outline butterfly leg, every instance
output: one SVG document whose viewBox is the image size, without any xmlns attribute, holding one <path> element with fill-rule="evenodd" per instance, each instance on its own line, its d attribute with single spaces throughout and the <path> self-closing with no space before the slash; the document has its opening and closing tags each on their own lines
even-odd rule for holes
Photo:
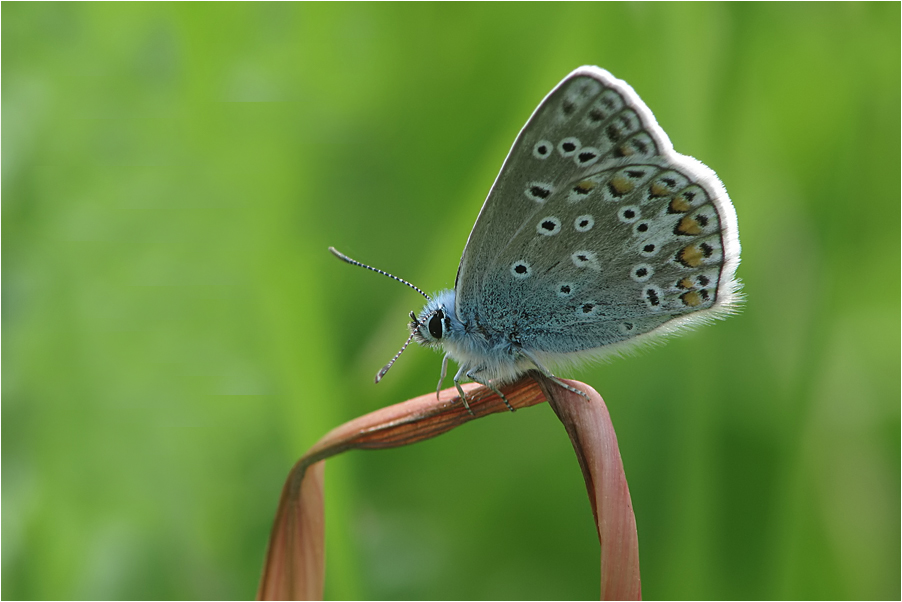
<svg viewBox="0 0 902 602">
<path fill-rule="evenodd" d="M 443 382 L 447 374 L 447 371 L 449 355 L 446 354 L 443 359 L 441 367 L 440 378 L 437 387 L 437 399 L 439 398 L 442 387 Z"/>
<path fill-rule="evenodd" d="M 515 409 L 511 405 L 504 394 L 498 389 L 487 379 L 483 380 L 475 374 L 480 371 L 478 369 L 471 370 L 466 373 L 466 376 L 471 379 L 471 380 L 488 388 L 498 395 L 510 411 L 514 413 Z"/>
<path fill-rule="evenodd" d="M 520 352 L 528 359 L 547 377 L 558 385 L 565 389 L 578 394 L 590 402 L 589 396 L 584 392 L 564 382 L 558 378 L 538 361 L 533 354 L 521 348 Z"/>
<path fill-rule="evenodd" d="M 460 399 L 470 415 L 475 417 L 475 415 L 469 406 L 466 395 L 462 388 L 460 384 L 461 379 L 465 372 L 465 367 L 461 366 L 457 373 L 455 375 L 453 379 L 456 388 L 459 394 Z"/>
</svg>

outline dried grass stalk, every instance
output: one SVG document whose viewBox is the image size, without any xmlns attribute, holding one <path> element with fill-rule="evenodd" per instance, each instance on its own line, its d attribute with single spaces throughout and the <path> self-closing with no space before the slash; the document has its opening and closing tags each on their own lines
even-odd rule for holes
<svg viewBox="0 0 902 602">
<path fill-rule="evenodd" d="M 413 443 L 439 435 L 476 418 L 507 410 L 500 398 L 483 386 L 464 385 L 474 417 L 465 410 L 453 388 L 441 392 L 439 399 L 431 393 L 367 414 L 338 427 L 326 435 L 303 456 L 292 469 L 283 489 L 271 535 L 257 598 L 261 600 L 289 599 L 308 600 L 322 599 L 324 576 L 323 459 L 350 449 L 384 449 Z M 548 400 L 570 436 L 585 479 L 601 545 L 601 599 L 637 600 L 641 597 L 636 526 L 615 433 L 603 400 L 591 387 L 574 381 L 568 383 L 586 392 L 590 401 L 553 383 L 540 374 L 531 371 L 520 380 L 501 389 L 515 410 Z"/>
</svg>

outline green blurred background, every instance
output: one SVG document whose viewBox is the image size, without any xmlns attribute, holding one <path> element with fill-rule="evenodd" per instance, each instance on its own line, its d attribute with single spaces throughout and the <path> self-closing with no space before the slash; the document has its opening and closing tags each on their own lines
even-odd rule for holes
<svg viewBox="0 0 902 602">
<path fill-rule="evenodd" d="M 747 302 L 742 314 L 628 358 L 565 374 L 593 385 L 605 398 L 615 421 L 638 522 L 645 598 L 900 598 L 900 4 L 763 5 L 679 4 L 18 4 L 2 6 L 2 249 L 3 253 L 2 594 L 4 598 L 247 598 L 254 594 L 280 487 L 293 461 L 329 429 L 363 413 L 434 389 L 441 356 L 411 348 L 378 387 L 371 378 L 405 340 L 407 312 L 423 303 L 414 291 L 334 260 L 329 245 L 432 290 L 452 286 L 463 244 L 509 146 L 538 101 L 571 69 L 596 63 L 629 82 L 650 106 L 680 152 L 701 158 L 722 177 L 738 211 Z M 598 598 L 598 545 L 584 485 L 568 439 L 547 405 L 481 420 L 431 441 L 398 450 L 348 453 L 327 464 L 327 598 Z"/>
</svg>

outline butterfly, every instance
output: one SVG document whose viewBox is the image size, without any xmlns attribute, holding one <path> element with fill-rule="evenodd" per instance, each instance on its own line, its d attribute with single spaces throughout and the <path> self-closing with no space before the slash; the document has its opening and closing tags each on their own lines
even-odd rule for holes
<svg viewBox="0 0 902 602">
<path fill-rule="evenodd" d="M 517 137 L 485 201 L 463 251 L 453 290 L 444 290 L 431 297 L 403 279 L 354 260 L 330 248 L 338 258 L 398 280 L 420 292 L 428 301 L 419 314 L 410 313 L 410 338 L 375 378 L 378 383 L 411 341 L 444 351 L 439 388 L 446 376 L 449 358 L 460 366 L 453 379 L 465 407 L 470 408 L 460 384 L 465 377 L 492 389 L 508 403 L 497 387 L 535 368 L 565 388 L 579 392 L 556 378 L 549 367 L 598 358 L 733 313 L 740 296 L 735 273 L 741 257 L 736 212 L 721 182 L 712 170 L 694 158 L 677 153 L 649 109 L 628 84 L 595 66 L 583 66 L 570 73 L 542 100 Z"/>
</svg>

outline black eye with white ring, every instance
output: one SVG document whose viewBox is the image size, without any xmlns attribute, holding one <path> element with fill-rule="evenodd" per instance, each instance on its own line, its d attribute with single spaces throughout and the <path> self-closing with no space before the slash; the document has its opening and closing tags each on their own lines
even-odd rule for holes
<svg viewBox="0 0 902 602">
<path fill-rule="evenodd" d="M 442 310 L 439 310 L 431 317 L 428 323 L 428 329 L 433 338 L 441 340 L 443 332 L 442 323 L 444 319 L 444 314 Z"/>
</svg>

